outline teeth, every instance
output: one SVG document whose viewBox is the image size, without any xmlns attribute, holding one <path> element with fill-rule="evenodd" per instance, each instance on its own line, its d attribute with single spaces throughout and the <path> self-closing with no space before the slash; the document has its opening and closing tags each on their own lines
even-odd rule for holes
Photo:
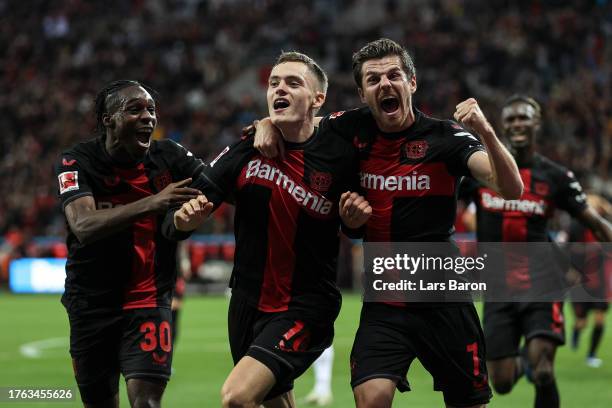
<svg viewBox="0 0 612 408">
<path fill-rule="evenodd" d="M 145 142 L 138 141 L 139 146 L 143 147 L 144 148 L 148 148 L 150 145 L 150 140 L 145 143 Z"/>
</svg>

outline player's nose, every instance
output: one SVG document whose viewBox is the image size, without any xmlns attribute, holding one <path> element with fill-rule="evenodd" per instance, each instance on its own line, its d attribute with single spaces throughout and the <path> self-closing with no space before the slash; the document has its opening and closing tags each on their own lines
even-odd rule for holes
<svg viewBox="0 0 612 408">
<path fill-rule="evenodd" d="M 391 86 L 391 83 L 389 79 L 384 75 L 381 78 L 380 82 L 380 86 L 384 88 L 387 88 Z"/>
<path fill-rule="evenodd" d="M 145 109 L 141 115 L 140 116 L 140 120 L 147 123 L 156 123 L 156 118 L 155 114 Z"/>
<path fill-rule="evenodd" d="M 275 93 L 278 95 L 285 95 L 287 94 L 286 85 L 284 81 L 281 81 L 278 85 L 276 89 L 275 88 Z"/>
</svg>

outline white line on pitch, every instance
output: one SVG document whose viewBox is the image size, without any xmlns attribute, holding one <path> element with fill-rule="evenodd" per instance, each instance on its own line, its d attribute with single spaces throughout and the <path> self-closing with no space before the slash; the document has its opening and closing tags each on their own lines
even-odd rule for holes
<svg viewBox="0 0 612 408">
<path fill-rule="evenodd" d="M 62 347 L 66 347 L 68 344 L 68 337 L 58 337 L 56 338 L 52 338 L 26 343 L 21 345 L 19 349 L 21 354 L 25 357 L 34 359 L 42 357 L 45 350 L 58 348 Z"/>
</svg>

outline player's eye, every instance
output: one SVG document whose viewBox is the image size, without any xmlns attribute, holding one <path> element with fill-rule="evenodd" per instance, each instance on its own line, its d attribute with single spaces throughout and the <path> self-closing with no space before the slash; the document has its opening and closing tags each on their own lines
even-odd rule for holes
<svg viewBox="0 0 612 408">
<path fill-rule="evenodd" d="M 378 77 L 372 76 L 371 76 L 367 78 L 366 82 L 369 84 L 376 84 L 378 81 Z"/>
<path fill-rule="evenodd" d="M 297 81 L 290 81 L 289 85 L 294 88 L 297 87 L 299 87 L 301 84 Z"/>
<path fill-rule="evenodd" d="M 278 81 L 270 81 L 269 84 L 270 87 L 274 87 L 278 86 Z"/>
</svg>

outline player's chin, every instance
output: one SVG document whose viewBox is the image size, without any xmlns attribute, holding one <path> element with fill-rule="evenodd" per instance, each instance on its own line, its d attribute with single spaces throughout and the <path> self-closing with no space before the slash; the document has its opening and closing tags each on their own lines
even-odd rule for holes
<svg viewBox="0 0 612 408">
<path fill-rule="evenodd" d="M 402 122 L 401 118 L 399 115 L 395 115 L 395 114 L 390 115 L 385 112 L 381 112 L 383 113 L 380 116 L 380 121 L 383 125 L 385 129 L 393 129 L 393 131 L 400 131 L 399 127 L 401 126 Z"/>
<path fill-rule="evenodd" d="M 131 146 L 130 151 L 130 155 L 135 159 L 141 159 L 145 157 L 149 149 L 150 145 L 151 144 L 148 145 L 137 142 L 135 145 Z"/>
<path fill-rule="evenodd" d="M 273 125 L 278 126 L 276 127 L 294 123 L 298 121 L 296 120 L 295 115 L 291 115 L 279 114 L 271 117 L 271 121 Z"/>
<path fill-rule="evenodd" d="M 510 140 L 509 144 L 510 144 L 511 147 L 515 149 L 524 149 L 530 146 L 530 142 L 527 138 L 526 140 Z"/>
</svg>

